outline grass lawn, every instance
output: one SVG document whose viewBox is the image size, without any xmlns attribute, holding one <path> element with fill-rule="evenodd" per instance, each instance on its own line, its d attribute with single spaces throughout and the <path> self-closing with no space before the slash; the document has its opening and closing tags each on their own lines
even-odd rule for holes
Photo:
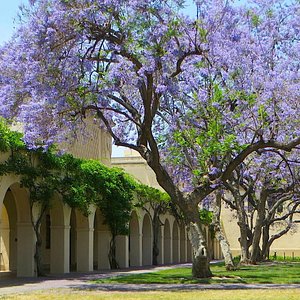
<svg viewBox="0 0 300 300">
<path fill-rule="evenodd" d="M 170 284 L 187 283 L 191 284 L 200 283 L 214 284 L 219 283 L 243 283 L 248 284 L 253 283 L 276 284 L 300 284 L 300 262 L 272 262 L 251 266 L 243 266 L 238 269 L 239 270 L 227 272 L 222 264 L 215 264 L 210 267 L 213 273 L 213 277 L 209 279 L 196 279 L 192 277 L 191 268 L 181 268 L 171 269 L 148 273 L 125 275 L 103 279 L 96 280 L 95 283 L 117 283 L 140 284 L 149 284 L 153 283 L 164 284 Z"/>
<path fill-rule="evenodd" d="M 93 299 L 110 300 L 108 299 L 121 300 L 130 300 L 128 299 L 136 300 L 140 299 L 145 300 L 155 299 L 171 300 L 177 299 L 184 300 L 236 300 L 256 300 L 260 299 L 269 300 L 299 300 L 299 290 L 287 289 L 289 290 L 208 290 L 176 292 L 155 292 L 157 291 L 149 292 L 108 292 L 86 291 L 82 292 L 58 290 L 38 292 L 14 295 L 0 297 L 0 299 L 8 299 L 31 300 L 37 299 L 42 300 L 46 299 L 55 300 L 72 299 L 76 300 L 80 298 L 86 300 Z"/>
</svg>

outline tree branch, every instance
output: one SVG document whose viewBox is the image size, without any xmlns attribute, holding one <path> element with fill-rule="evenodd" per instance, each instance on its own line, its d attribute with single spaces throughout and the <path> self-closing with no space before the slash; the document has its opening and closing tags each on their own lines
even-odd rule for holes
<svg viewBox="0 0 300 300">
<path fill-rule="evenodd" d="M 232 162 L 228 165 L 226 169 L 223 173 L 220 179 L 224 182 L 224 181 L 228 180 L 233 171 L 252 153 L 261 149 L 271 148 L 281 150 L 288 152 L 289 152 L 298 145 L 300 144 L 300 137 L 297 138 L 288 143 L 281 143 L 274 141 L 267 141 L 269 142 L 259 141 L 250 145 L 235 157 Z"/>
</svg>

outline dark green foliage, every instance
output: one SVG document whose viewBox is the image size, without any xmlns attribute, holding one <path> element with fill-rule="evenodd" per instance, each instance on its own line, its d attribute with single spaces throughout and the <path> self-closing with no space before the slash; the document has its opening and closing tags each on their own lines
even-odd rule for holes
<svg viewBox="0 0 300 300">
<path fill-rule="evenodd" d="M 164 206 L 168 206 L 170 202 L 170 198 L 168 194 L 157 189 L 143 184 L 137 184 L 135 188 L 136 193 L 139 201 L 136 206 L 140 206 L 143 207 L 146 203 L 151 202 L 164 205 Z"/>
<path fill-rule="evenodd" d="M 67 173 L 62 182 L 62 194 L 66 202 L 72 207 L 80 207 L 83 212 L 88 213 L 88 205 L 92 203 L 99 207 L 104 217 L 105 221 L 109 227 L 113 235 L 124 234 L 128 234 L 128 228 L 132 207 L 132 203 L 134 186 L 132 181 L 128 180 L 124 172 L 115 168 L 109 168 L 97 161 L 93 160 L 77 160 L 77 163 L 67 157 L 66 165 Z"/>
<path fill-rule="evenodd" d="M 0 152 L 10 152 L 9 158 L 0 165 L 0 176 L 11 173 L 21 175 L 21 182 L 23 186 L 29 189 L 32 202 L 43 202 L 44 207 L 50 207 L 50 201 L 55 191 L 62 195 L 65 202 L 72 207 L 80 209 L 87 216 L 89 212 L 88 209 L 90 204 L 94 204 L 100 208 L 105 220 L 113 235 L 124 234 L 128 234 L 128 226 L 132 209 L 132 203 L 134 190 L 137 195 L 139 202 L 138 206 L 143 206 L 146 202 L 151 201 L 164 206 L 168 204 L 169 200 L 169 195 L 154 188 L 138 183 L 131 177 L 120 169 L 114 168 L 109 168 L 97 161 L 74 158 L 71 154 L 57 155 L 57 150 L 53 147 L 46 152 L 41 149 L 33 150 L 27 149 L 21 139 L 23 134 L 10 130 L 6 121 L 2 119 L 0 121 Z"/>
<path fill-rule="evenodd" d="M 0 118 L 0 151 L 3 152 L 11 150 L 11 151 L 25 149 L 25 145 L 21 138 L 22 138 L 22 134 L 18 132 L 10 130 L 6 121 L 2 118 Z"/>
<path fill-rule="evenodd" d="M 210 211 L 205 209 L 201 209 L 199 213 L 200 215 L 200 219 L 201 223 L 208 226 L 209 225 L 212 223 L 213 212 Z"/>
</svg>

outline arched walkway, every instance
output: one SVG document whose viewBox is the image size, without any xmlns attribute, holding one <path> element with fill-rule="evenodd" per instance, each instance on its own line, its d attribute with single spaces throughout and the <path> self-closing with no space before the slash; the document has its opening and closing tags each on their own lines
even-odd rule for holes
<svg viewBox="0 0 300 300">
<path fill-rule="evenodd" d="M 183 263 L 187 261 L 187 256 L 186 258 L 187 250 L 187 246 L 186 231 L 184 226 L 183 223 L 180 227 L 180 263 Z"/>
<path fill-rule="evenodd" d="M 17 276 L 30 277 L 35 275 L 34 252 L 35 236 L 31 224 L 30 211 L 27 191 L 20 187 L 16 177 L 13 176 L 1 177 L 1 185 L 0 194 L 2 197 L 0 199 L 0 260 L 1 270 L 9 270 L 17 273 Z"/>
<path fill-rule="evenodd" d="M 152 242 L 152 229 L 151 220 L 148 214 L 145 214 L 143 221 L 142 234 L 142 264 L 145 265 L 152 265 L 152 251 L 153 247 Z"/>
<path fill-rule="evenodd" d="M 139 221 L 136 212 L 132 212 L 131 218 L 129 226 L 130 233 L 129 234 L 129 266 L 141 266 L 142 264 L 142 241 L 141 237 Z"/>
<path fill-rule="evenodd" d="M 49 212 L 46 216 L 45 221 L 45 247 L 50 250 L 50 272 L 55 274 L 56 273 L 68 273 L 70 270 L 70 226 L 71 208 L 67 205 L 63 203 L 61 198 L 59 195 L 55 195 L 55 199 L 53 199 L 51 207 Z M 72 221 L 75 223 L 75 220 Z"/>
<path fill-rule="evenodd" d="M 42 238 L 41 253 L 41 260 L 43 268 L 43 270 L 46 274 L 50 272 L 50 265 L 51 245 L 51 221 L 50 212 L 48 209 L 43 216 L 40 230 L 41 240 Z"/>
<path fill-rule="evenodd" d="M 76 271 L 77 269 L 77 249 L 76 244 L 77 246 L 77 241 L 76 226 L 77 228 L 76 221 L 76 217 L 74 209 L 72 209 L 70 217 L 70 256 L 69 254 L 70 260 L 70 268 L 69 266 L 70 271 Z"/>
<path fill-rule="evenodd" d="M 76 209 L 71 211 L 71 217 L 70 222 L 71 226 L 70 237 L 70 269 L 75 270 L 79 272 L 85 272 L 93 270 L 93 253 L 94 247 L 93 240 L 94 236 L 93 232 L 94 230 L 94 226 L 95 208 L 91 206 L 90 210 L 90 214 L 86 217 L 80 211 Z"/>
<path fill-rule="evenodd" d="M 157 262 L 158 264 L 162 264 L 163 262 L 163 246 L 162 241 L 163 243 L 162 236 L 162 226 L 160 226 L 158 232 L 157 243 L 158 241 L 158 249 L 159 253 L 157 258 Z"/>
<path fill-rule="evenodd" d="M 171 262 L 171 239 L 170 224 L 168 220 L 169 219 L 166 219 L 164 225 L 164 263 L 166 264 L 170 264 Z"/>
<path fill-rule="evenodd" d="M 180 247 L 179 240 L 179 227 L 177 221 L 175 220 L 173 224 L 173 236 L 172 234 L 173 240 L 172 238 L 173 246 L 172 248 L 173 252 L 173 259 L 172 263 L 179 263 L 179 258 L 180 250 L 179 245 Z"/>
<path fill-rule="evenodd" d="M 1 218 L 0 229 L 0 271 L 9 271 L 16 272 L 17 268 L 17 230 L 16 225 L 17 217 L 16 212 L 15 203 L 10 191 L 8 191 L 5 196 L 3 203 Z"/>
</svg>

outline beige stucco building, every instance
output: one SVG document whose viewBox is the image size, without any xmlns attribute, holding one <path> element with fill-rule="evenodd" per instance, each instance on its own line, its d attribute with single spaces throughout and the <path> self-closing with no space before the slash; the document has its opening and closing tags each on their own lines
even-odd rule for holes
<svg viewBox="0 0 300 300">
<path fill-rule="evenodd" d="M 270 251 L 270 257 L 276 253 L 277 256 L 296 257 L 300 257 L 300 228 L 298 223 L 295 223 L 293 227 L 289 232 L 273 242 Z M 239 236 L 239 228 L 237 224 L 237 220 L 234 213 L 228 209 L 224 209 L 221 217 L 224 229 L 225 229 L 226 235 L 230 244 L 232 252 L 234 256 L 238 256 L 240 253 L 240 245 L 238 240 Z M 270 236 L 277 233 L 283 229 L 282 225 L 278 225 L 270 231 Z M 300 220 L 300 214 L 296 214 L 294 219 Z"/>
</svg>

